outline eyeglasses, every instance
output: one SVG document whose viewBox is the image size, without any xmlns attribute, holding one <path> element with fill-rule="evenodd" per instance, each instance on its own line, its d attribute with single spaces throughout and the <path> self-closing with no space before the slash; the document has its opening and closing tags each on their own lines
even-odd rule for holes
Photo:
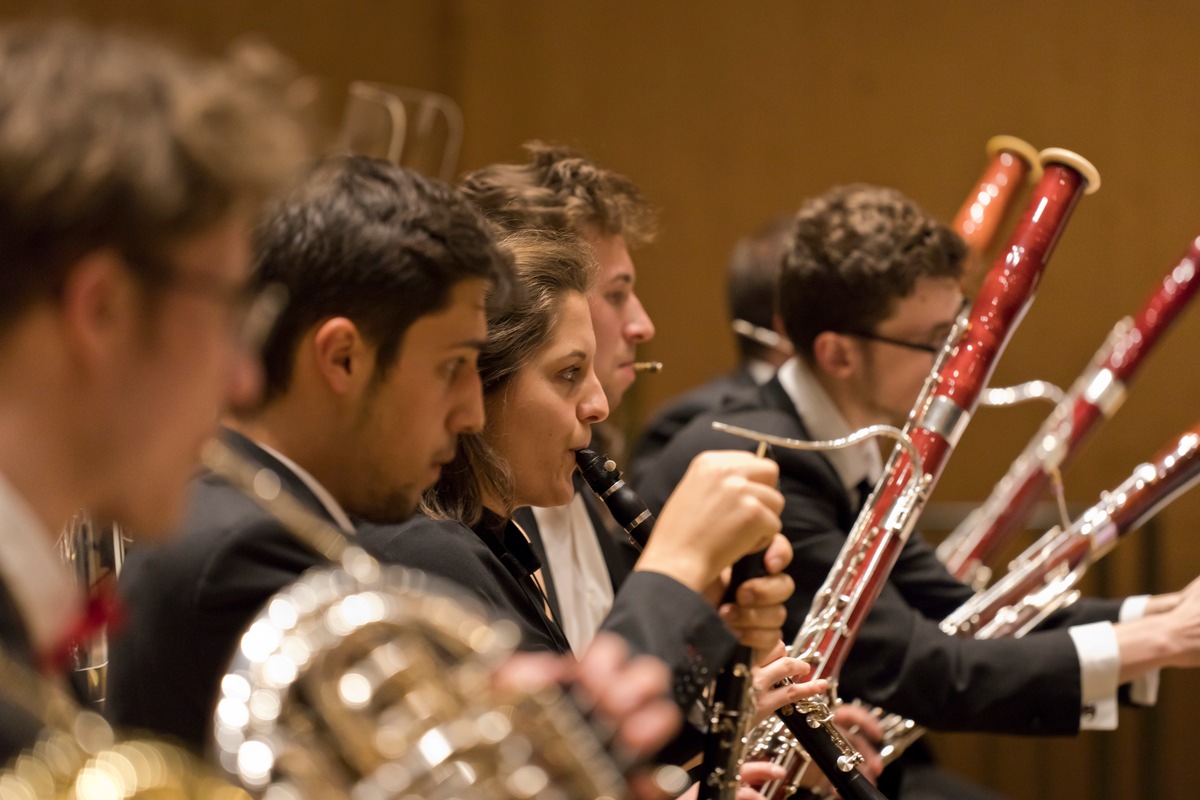
<svg viewBox="0 0 1200 800">
<path fill-rule="evenodd" d="M 897 339 L 870 332 L 852 331 L 847 331 L 843 334 L 866 340 L 881 342 L 929 354 L 936 355 L 941 352 L 942 347 L 923 343 L 913 342 Z"/>
<path fill-rule="evenodd" d="M 245 284 L 229 285 L 209 276 L 181 274 L 172 270 L 158 270 L 139 276 L 156 290 L 180 292 L 204 298 L 221 306 L 228 314 L 230 329 L 245 352 L 255 356 L 260 355 L 277 319 L 287 303 L 288 295 L 286 288 L 280 284 L 270 284 L 260 287 Z"/>
</svg>

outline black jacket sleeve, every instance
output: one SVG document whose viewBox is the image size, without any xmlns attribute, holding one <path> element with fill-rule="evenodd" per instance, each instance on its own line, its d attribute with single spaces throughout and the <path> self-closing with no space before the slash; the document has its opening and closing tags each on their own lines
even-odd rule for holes
<svg viewBox="0 0 1200 800">
<path fill-rule="evenodd" d="M 1113 603 L 1085 604 L 1050 621 L 1052 628 L 1017 640 L 980 641 L 946 636 L 938 626 L 939 621 L 972 595 L 969 589 L 949 576 L 927 544 L 917 536 L 908 543 L 857 638 L 841 674 L 839 690 L 844 697 L 858 697 L 933 728 L 1014 733 L 1074 733 L 1079 727 L 1081 690 L 1078 657 L 1065 625 L 1115 616 Z M 783 529 L 796 551 L 789 569 L 797 588 L 789 604 L 788 636 L 793 635 L 807 615 L 813 599 L 841 551 L 854 518 L 849 499 L 828 462 L 818 454 L 781 449 L 775 454 L 781 469 L 781 489 L 784 494 Z M 782 411 L 762 408 L 699 417 L 672 441 L 641 479 L 638 488 L 654 509 L 660 508 L 692 458 L 705 449 L 723 448 L 751 449 L 754 444 L 711 430 L 711 417 L 784 436 L 808 438 L 798 420 Z"/>
<path fill-rule="evenodd" d="M 272 517 L 237 491 L 215 480 L 200 483 L 181 534 L 160 545 L 144 545 L 130 551 L 118 587 L 128 615 L 124 627 L 111 638 L 106 715 L 119 727 L 148 730 L 173 737 L 201 753 L 206 745 L 220 679 L 243 633 L 259 609 L 276 592 L 295 581 L 300 574 L 323 561 L 294 540 Z"/>
<path fill-rule="evenodd" d="M 399 526 L 360 526 L 359 538 L 383 560 L 441 577 L 464 589 L 467 594 L 483 604 L 485 610 L 495 618 L 509 619 L 517 624 L 521 632 L 520 650 L 568 652 L 569 648 L 557 625 L 547 619 L 529 591 L 473 530 L 457 522 L 431 519 L 419 516 Z"/>
<path fill-rule="evenodd" d="M 602 629 L 618 633 L 629 643 L 634 653 L 655 655 L 672 669 L 675 700 L 687 711 L 716 671 L 728 661 L 736 645 L 736 639 L 705 598 L 666 575 L 645 571 L 634 571 L 617 593 L 612 610 L 602 625 Z"/>
</svg>

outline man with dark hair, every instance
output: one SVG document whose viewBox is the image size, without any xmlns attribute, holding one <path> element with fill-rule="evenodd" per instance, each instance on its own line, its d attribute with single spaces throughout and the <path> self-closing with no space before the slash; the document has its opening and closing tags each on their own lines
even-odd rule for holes
<svg viewBox="0 0 1200 800">
<path fill-rule="evenodd" d="M 691 458 L 706 449 L 752 448 L 754 444 L 711 429 L 714 420 L 796 439 L 833 439 L 874 423 L 903 424 L 961 307 L 960 278 L 965 247 L 957 236 L 896 191 L 855 184 L 837 188 L 803 206 L 795 217 L 794 241 L 783 263 L 779 294 L 784 326 L 798 353 L 749 401 L 693 420 L 646 471 L 638 487 L 653 508 L 660 505 Z M 1155 597 L 1080 602 L 1021 640 L 974 640 L 946 636 L 937 624 L 974 593 L 950 576 L 920 535 L 912 536 L 861 631 L 841 675 L 839 693 L 903 714 L 931 728 L 1036 734 L 1063 734 L 1115 727 L 1117 685 L 1146 677 L 1131 693 L 1151 696 L 1156 667 L 1195 664 L 1189 640 L 1200 595 L 1196 584 L 1180 593 Z M 826 453 L 777 450 L 786 505 L 781 519 L 797 554 L 790 568 L 798 589 L 789 606 L 788 630 L 794 634 L 837 557 L 862 503 L 883 470 L 879 452 L 872 444 Z M 891 778 L 899 783 L 883 789 L 888 796 L 970 797 L 971 790 L 946 776 L 921 767 Z"/>
<path fill-rule="evenodd" d="M 615 409 L 635 379 L 636 347 L 653 337 L 655 328 L 635 292 L 636 273 L 628 248 L 649 242 L 654 236 L 654 214 L 633 181 L 568 148 L 533 142 L 526 147 L 531 157 L 526 163 L 491 165 L 464 176 L 462 190 L 500 231 L 547 229 L 582 238 L 595 256 L 599 275 L 587 298 L 597 347 L 593 366 L 611 409 Z M 637 557 L 577 475 L 576 495 L 570 504 L 556 508 L 524 508 L 514 516 L 528 536 L 542 565 L 549 605 L 576 654 L 583 651 L 612 609 L 616 592 L 628 576 Z M 769 648 L 774 642 L 763 640 L 768 631 L 778 632 L 773 615 L 791 590 L 790 580 L 779 574 L 756 580 L 737 603 L 723 608 L 724 619 L 752 645 Z M 718 666 L 720 648 L 697 648 L 688 673 L 679 678 L 692 686 L 683 695 L 691 694 Z"/>
<path fill-rule="evenodd" d="M 483 403 L 477 361 L 485 340 L 488 303 L 503 300 L 511 284 L 511 257 L 495 243 L 483 217 L 451 187 L 377 160 L 350 158 L 326 161 L 260 225 L 257 241 L 258 282 L 283 286 L 292 298 L 266 345 L 267 401 L 230 422 L 223 442 L 256 467 L 275 473 L 285 493 L 368 551 L 387 561 L 386 541 L 356 530 L 351 518 L 376 523 L 399 523 L 411 514 L 420 495 L 454 456 L 459 434 L 477 431 L 483 426 Z M 184 531 L 166 546 L 132 553 L 120 580 L 130 608 L 127 634 L 114 640 L 109 675 L 108 713 L 121 724 L 171 734 L 197 750 L 205 747 L 221 675 L 250 621 L 272 595 L 321 561 L 274 517 L 221 478 L 208 473 L 197 481 Z M 616 664 L 610 647 L 582 667 L 587 676 L 605 675 L 623 698 L 618 717 L 655 698 L 668 684 L 637 679 L 620 690 L 621 677 L 645 670 L 635 662 Z"/>
<path fill-rule="evenodd" d="M 52 25 L 15 25 L 0 30 L 0 388 L 0 654 L 8 668 L 0 693 L 17 692 L 0 703 L 0 759 L 7 760 L 48 722 L 11 708 L 34 700 L 13 675 L 23 667 L 59 676 L 63 664 L 56 662 L 84 617 L 80 594 L 58 558 L 55 541 L 79 507 L 101 520 L 118 522 L 140 537 L 159 536 L 179 521 L 199 451 L 223 405 L 253 400 L 260 380 L 243 336 L 254 317 L 249 276 L 249 230 L 257 204 L 276 191 L 306 157 L 304 126 L 265 84 L 235 61 L 192 60 L 152 41 L 60 23 Z"/>
<path fill-rule="evenodd" d="M 734 371 L 684 393 L 666 404 L 643 428 L 632 450 L 629 461 L 630 471 L 635 478 L 674 436 L 699 414 L 720 409 L 731 395 L 750 390 L 767 382 L 792 353 L 791 345 L 784 333 L 777 312 L 776 294 L 781 261 L 786 250 L 792 225 L 792 216 L 783 216 L 775 219 L 755 233 L 738 241 L 730 255 L 727 279 L 727 304 L 738 354 L 738 366 Z"/>
<path fill-rule="evenodd" d="M 283 285 L 291 299 L 266 345 L 267 401 L 230 424 L 223 439 L 242 456 L 279 474 L 285 489 L 328 522 L 353 536 L 352 516 L 378 522 L 400 521 L 412 512 L 419 496 L 454 454 L 458 434 L 482 428 L 483 411 L 476 359 L 486 336 L 486 298 L 502 297 L 510 280 L 510 265 L 478 213 L 450 187 L 376 160 L 351 158 L 325 161 L 260 225 L 257 239 L 258 283 Z M 321 560 L 288 534 L 280 523 L 230 485 L 210 475 L 198 481 L 183 532 L 164 547 L 132 552 L 120 582 L 130 609 L 127 635 L 115 639 L 111 660 L 108 711 L 116 722 L 171 734 L 203 750 L 221 674 L 246 626 L 266 600 Z"/>
</svg>

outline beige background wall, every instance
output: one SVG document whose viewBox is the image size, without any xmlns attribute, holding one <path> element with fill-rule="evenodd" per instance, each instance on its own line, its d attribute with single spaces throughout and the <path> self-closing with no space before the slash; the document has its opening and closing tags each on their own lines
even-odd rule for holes
<svg viewBox="0 0 1200 800">
<path fill-rule="evenodd" d="M 519 157 L 519 143 L 534 137 L 573 143 L 637 179 L 663 213 L 659 243 L 638 254 L 641 293 L 660 330 L 645 354 L 667 362 L 665 374 L 645 380 L 631 400 L 627 423 L 634 425 L 667 396 L 729 368 L 734 358 L 722 310 L 724 256 L 736 237 L 835 183 L 862 179 L 900 187 L 937 214 L 951 216 L 980 172 L 985 140 L 994 133 L 1013 133 L 1042 146 L 1069 146 L 1093 160 L 1103 175 L 1102 191 L 1081 203 L 1045 278 L 1040 296 L 997 371 L 998 382 L 1043 378 L 1066 384 L 1075 377 L 1118 316 L 1132 312 L 1200 228 L 1200 145 L 1195 124 L 1200 72 L 1194 49 L 1200 7 L 1187 2 L 971 2 L 936 0 L 847 2 L 607 0 L 342 0 L 208 0 L 188 3 L 163 0 L 2 1 L 0 18 L 59 11 L 165 31 L 204 50 L 217 50 L 241 32 L 259 32 L 326 81 L 330 119 L 337 115 L 348 80 L 369 79 L 444 91 L 460 101 L 468 123 L 461 168 Z M 1053 742 L 977 737 L 940 738 L 946 760 L 1016 797 L 1192 797 L 1200 776 L 1200 760 L 1191 756 L 1192 720 L 1200 698 L 1200 674 L 1166 674 L 1161 705 L 1153 714 L 1126 714 L 1120 733 Z M 1193 365 L 1200 324 L 1199 309 L 1180 323 L 1146 370 L 1119 417 L 1104 429 L 1069 476 L 1068 498 L 1086 504 L 1199 417 L 1200 374 Z M 1037 426 L 1045 408 L 980 412 L 936 493 L 940 501 L 981 498 Z M 1105 578 L 1112 592 L 1134 592 L 1154 579 L 1173 589 L 1200 572 L 1200 499 L 1180 500 L 1162 515 L 1152 564 L 1142 542 L 1129 545 Z"/>
</svg>

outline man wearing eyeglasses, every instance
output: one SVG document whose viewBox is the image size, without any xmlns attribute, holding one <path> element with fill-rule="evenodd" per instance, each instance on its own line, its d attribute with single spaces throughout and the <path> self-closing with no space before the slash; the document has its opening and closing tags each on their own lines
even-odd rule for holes
<svg viewBox="0 0 1200 800">
<path fill-rule="evenodd" d="M 643 472 L 638 487 L 653 509 L 662 502 L 686 461 L 705 449 L 755 446 L 710 428 L 714 420 L 791 438 L 817 440 L 840 438 L 871 424 L 903 425 L 963 302 L 959 286 L 965 250 L 960 238 L 895 190 L 863 185 L 841 186 L 803 205 L 794 219 L 794 241 L 783 259 L 779 295 L 784 326 L 798 352 L 768 384 L 742 404 L 695 420 Z M 1115 727 L 1117 685 L 1144 676 L 1133 688 L 1134 696 L 1152 697 L 1157 667 L 1173 662 L 1142 663 L 1136 647 L 1118 646 L 1119 637 L 1140 636 L 1160 626 L 1183 632 L 1186 621 L 1158 613 L 1187 607 L 1182 594 L 1117 601 L 1083 601 L 1024 639 L 981 641 L 946 636 L 937 623 L 973 595 L 972 590 L 950 577 L 918 533 L 909 541 L 857 639 L 841 675 L 840 694 L 886 708 L 932 728 L 1030 734 L 1061 734 Z M 878 446 L 869 442 L 825 453 L 777 450 L 785 503 L 782 525 L 796 552 L 789 570 L 797 584 L 785 630 L 794 635 L 838 556 L 861 507 L 883 470 Z M 990 797 L 923 763 L 884 772 L 881 787 L 888 797 Z"/>
<path fill-rule="evenodd" d="M 59 559 L 54 544 L 78 508 L 147 538 L 162 534 L 179 521 L 201 443 L 212 433 L 220 408 L 252 400 L 259 388 L 258 368 L 245 348 L 242 330 L 249 265 L 249 229 L 256 204 L 274 191 L 306 157 L 303 128 L 291 112 L 228 62 L 190 60 L 150 41 L 60 23 L 52 25 L 14 25 L 0 30 L 0 644 L 4 677 L 0 685 L 0 762 L 30 743 L 47 720 L 38 715 L 33 671 L 59 682 L 74 634 L 84 629 L 83 599 Z"/>
</svg>

